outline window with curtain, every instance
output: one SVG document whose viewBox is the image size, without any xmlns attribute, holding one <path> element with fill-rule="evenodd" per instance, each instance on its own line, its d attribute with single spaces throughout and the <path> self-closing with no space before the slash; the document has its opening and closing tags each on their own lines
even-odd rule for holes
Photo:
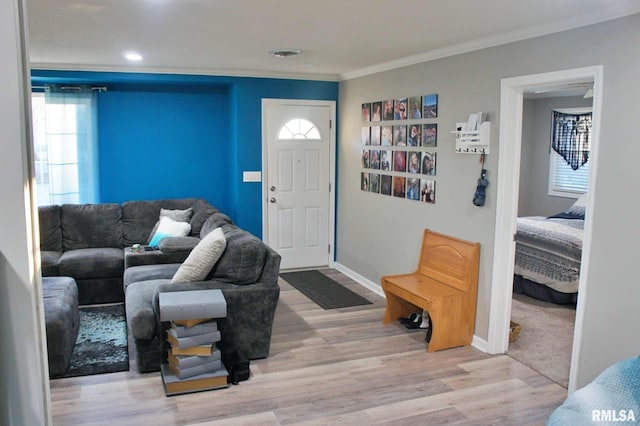
<svg viewBox="0 0 640 426">
<path fill-rule="evenodd" d="M 63 88 L 58 86 L 46 86 L 44 93 L 32 93 L 34 151 L 35 155 L 35 176 L 38 205 L 92 203 L 99 203 L 99 174 L 97 128 L 97 104 L 95 91 L 88 87 Z"/>
<path fill-rule="evenodd" d="M 549 174 L 549 183 L 548 194 L 576 198 L 588 190 L 589 168 L 589 161 L 591 142 L 591 125 L 592 115 L 590 109 L 561 110 L 553 111 L 552 122 L 552 140 L 550 153 Z"/>
</svg>

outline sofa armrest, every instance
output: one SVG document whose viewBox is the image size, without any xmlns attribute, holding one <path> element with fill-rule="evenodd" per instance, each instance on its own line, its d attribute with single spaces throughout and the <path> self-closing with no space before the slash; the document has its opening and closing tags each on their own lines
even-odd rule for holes
<svg viewBox="0 0 640 426">
<path fill-rule="evenodd" d="M 200 239 L 196 237 L 184 236 L 186 237 L 166 237 L 160 240 L 159 245 L 160 252 L 167 253 L 186 252 L 190 252 L 200 241 Z"/>
<path fill-rule="evenodd" d="M 249 284 L 234 284 L 214 280 L 197 282 L 170 284 L 160 284 L 157 288 L 153 298 L 153 305 L 159 328 L 162 329 L 164 325 L 159 320 L 159 293 L 163 292 L 211 289 L 219 289 L 223 292 L 227 305 L 227 317 L 217 321 L 222 338 L 219 344 L 220 350 L 224 353 L 236 353 L 249 359 L 256 359 L 268 357 L 269 352 L 273 323 L 279 297 L 280 289 L 277 282 L 260 282 Z"/>
</svg>

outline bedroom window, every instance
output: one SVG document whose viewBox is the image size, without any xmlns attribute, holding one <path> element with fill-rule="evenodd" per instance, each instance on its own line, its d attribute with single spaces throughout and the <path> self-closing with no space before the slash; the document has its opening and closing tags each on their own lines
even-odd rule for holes
<svg viewBox="0 0 640 426">
<path fill-rule="evenodd" d="M 552 146 L 550 150 L 549 165 L 549 186 L 548 191 L 549 195 L 573 198 L 577 198 L 588 190 L 589 170 L 589 160 L 591 136 L 591 109 L 581 108 L 553 110 L 552 121 Z"/>
<path fill-rule="evenodd" d="M 99 202 L 96 95 L 93 90 L 74 90 L 67 92 L 47 87 L 46 92 L 32 92 L 32 109 L 35 179 L 37 205 L 91 203 Z"/>
</svg>

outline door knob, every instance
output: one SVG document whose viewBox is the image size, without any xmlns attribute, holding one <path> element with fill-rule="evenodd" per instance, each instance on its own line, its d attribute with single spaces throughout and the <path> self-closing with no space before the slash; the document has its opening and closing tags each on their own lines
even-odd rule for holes
<svg viewBox="0 0 640 426">
<path fill-rule="evenodd" d="M 271 186 L 270 188 L 270 192 L 271 190 L 272 192 L 276 190 L 276 187 L 275 186 Z"/>
<path fill-rule="evenodd" d="M 276 198 L 275 197 L 271 197 L 273 198 L 269 198 L 271 199 L 269 200 L 271 203 L 275 203 L 276 202 Z"/>
</svg>

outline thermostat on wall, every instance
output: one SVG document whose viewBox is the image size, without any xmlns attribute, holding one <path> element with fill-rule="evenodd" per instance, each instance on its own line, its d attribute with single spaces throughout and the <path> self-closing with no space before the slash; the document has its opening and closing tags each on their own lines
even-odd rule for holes
<svg viewBox="0 0 640 426">
<path fill-rule="evenodd" d="M 261 172 L 259 171 L 244 171 L 243 174 L 243 182 L 261 182 Z"/>
</svg>

